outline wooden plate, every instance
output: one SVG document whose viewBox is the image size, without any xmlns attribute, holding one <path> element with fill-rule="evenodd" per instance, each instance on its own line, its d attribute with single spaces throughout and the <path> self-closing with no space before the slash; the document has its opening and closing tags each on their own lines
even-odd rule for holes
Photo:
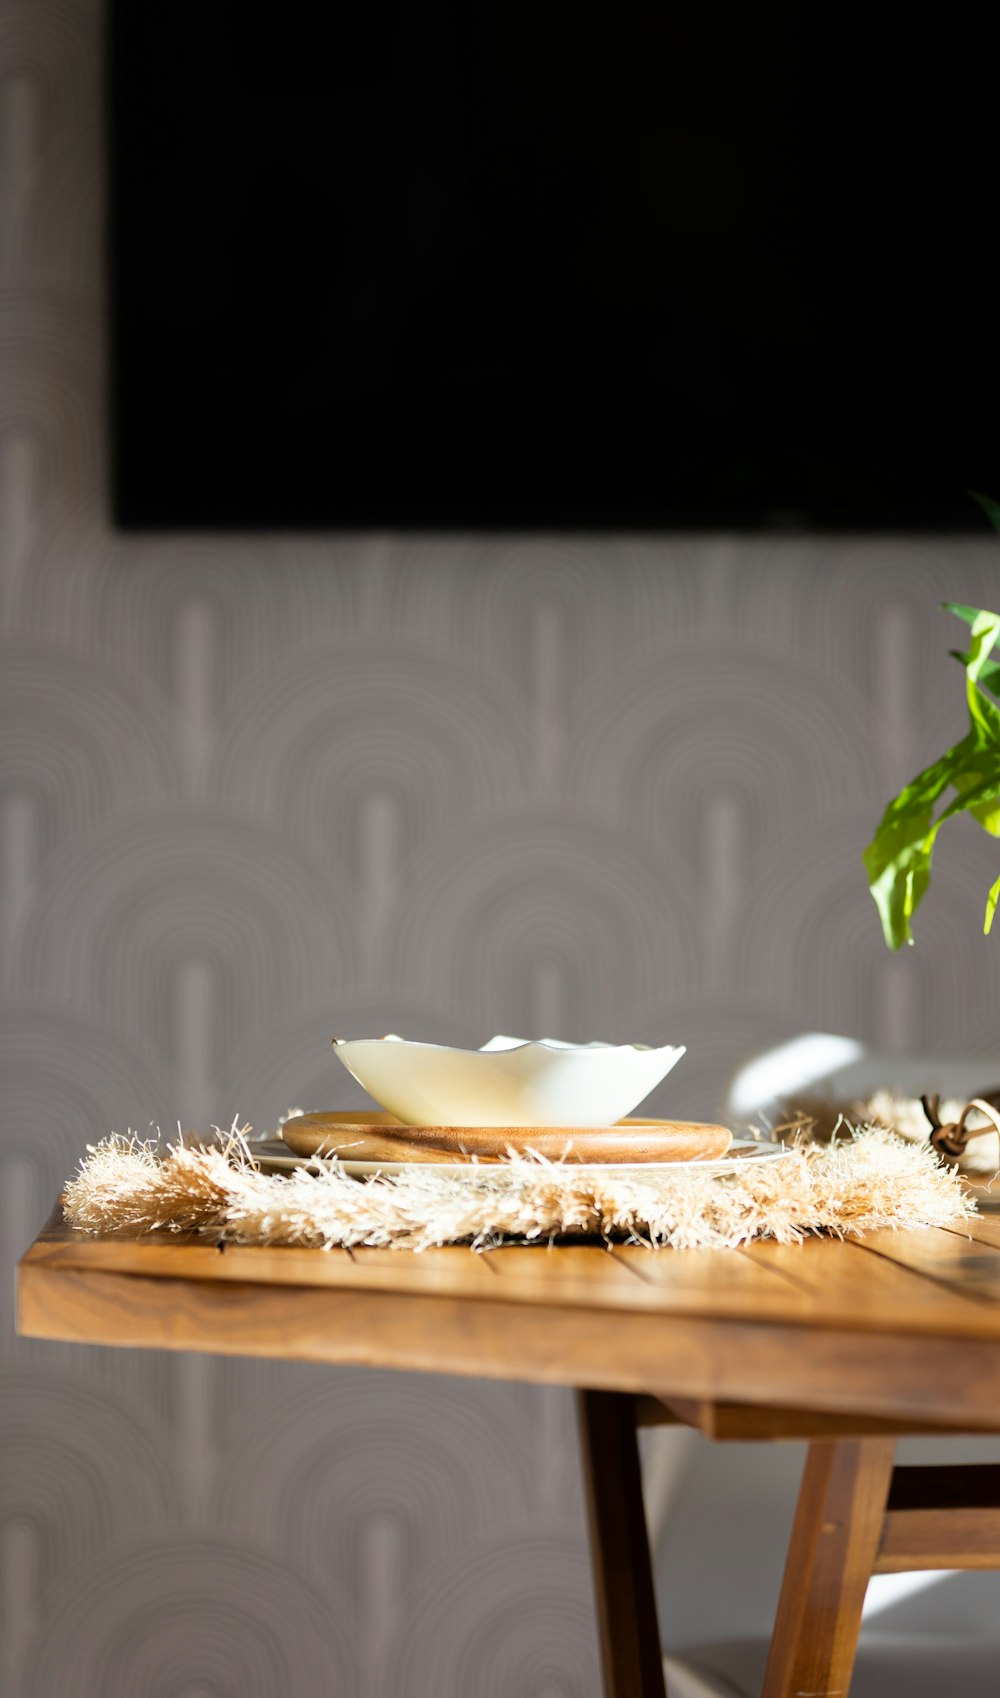
<svg viewBox="0 0 1000 1698">
<path fill-rule="evenodd" d="M 310 1113 L 285 1122 L 282 1136 L 287 1147 L 297 1156 L 334 1155 L 353 1162 L 398 1162 L 451 1163 L 472 1158 L 482 1162 L 498 1162 L 512 1153 L 532 1153 L 549 1160 L 618 1164 L 708 1160 L 724 1157 L 733 1138 L 728 1128 L 710 1124 L 630 1119 L 612 1127 L 579 1128 L 561 1127 L 406 1127 L 389 1116 L 353 1116 L 343 1113 Z"/>
</svg>

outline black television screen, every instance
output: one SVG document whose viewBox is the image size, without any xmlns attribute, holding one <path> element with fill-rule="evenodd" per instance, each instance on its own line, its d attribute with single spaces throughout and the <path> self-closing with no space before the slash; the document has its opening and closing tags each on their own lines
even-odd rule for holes
<svg viewBox="0 0 1000 1698">
<path fill-rule="evenodd" d="M 387 0 L 380 6 L 323 6 L 292 0 L 265 12 L 222 0 L 113 0 L 110 85 L 113 500 L 124 527 L 852 527 L 959 528 L 982 521 L 965 490 L 1000 491 L 1000 415 L 996 395 L 996 212 L 1000 135 L 994 111 L 1000 8 L 954 4 L 921 14 L 848 7 L 833 12 L 772 0 L 714 5 L 626 0 Z"/>
</svg>

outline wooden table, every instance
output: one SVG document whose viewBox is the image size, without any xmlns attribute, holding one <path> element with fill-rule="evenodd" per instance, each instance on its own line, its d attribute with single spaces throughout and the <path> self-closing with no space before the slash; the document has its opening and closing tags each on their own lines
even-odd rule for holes
<svg viewBox="0 0 1000 1698">
<path fill-rule="evenodd" d="M 606 1690 L 611 1698 L 660 1698 L 664 1689 L 638 1465 L 636 1419 L 684 1420 L 716 1439 L 806 1437 L 811 1442 L 765 1687 L 765 1698 L 847 1691 L 866 1580 L 878 1568 L 1000 1566 L 1000 1470 L 893 1470 L 894 1438 L 902 1433 L 1000 1431 L 1000 1220 L 975 1219 L 966 1229 L 872 1234 L 860 1243 L 815 1238 L 793 1248 L 764 1243 L 733 1252 L 658 1251 L 584 1244 L 505 1248 L 476 1254 L 459 1247 L 421 1253 L 240 1248 L 158 1233 L 139 1240 L 93 1239 L 67 1230 L 58 1208 L 20 1266 L 19 1327 L 27 1335 L 115 1346 L 148 1347 L 353 1364 L 569 1385 L 577 1388 Z M 918 1475 L 962 1476 L 961 1490 L 943 1493 Z"/>
</svg>

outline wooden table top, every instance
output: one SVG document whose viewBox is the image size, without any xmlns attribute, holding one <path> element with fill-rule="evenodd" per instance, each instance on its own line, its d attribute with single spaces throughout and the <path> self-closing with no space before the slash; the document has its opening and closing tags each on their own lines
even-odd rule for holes
<svg viewBox="0 0 1000 1698">
<path fill-rule="evenodd" d="M 856 1243 L 816 1237 L 790 1248 L 762 1242 L 738 1251 L 682 1251 L 588 1244 L 510 1246 L 478 1253 L 456 1246 L 417 1254 L 399 1250 L 328 1251 L 226 1246 L 163 1232 L 136 1239 L 96 1239 L 67 1229 L 58 1210 L 20 1263 L 19 1328 L 25 1335 L 106 1345 L 151 1347 L 379 1366 L 651 1393 L 656 1396 L 743 1403 L 1000 1431 L 1000 1219 L 975 1218 L 965 1228 L 873 1233 Z"/>
</svg>

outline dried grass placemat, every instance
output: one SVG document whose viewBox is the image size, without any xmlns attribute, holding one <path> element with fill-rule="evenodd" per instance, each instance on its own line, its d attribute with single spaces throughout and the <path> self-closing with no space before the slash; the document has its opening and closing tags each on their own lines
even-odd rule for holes
<svg viewBox="0 0 1000 1698">
<path fill-rule="evenodd" d="M 928 1146 L 906 1142 L 883 1129 L 867 1127 L 836 1143 L 800 1145 L 778 1160 L 744 1162 L 727 1172 L 697 1171 L 697 1164 L 667 1165 L 655 1175 L 522 1159 L 456 1174 L 420 1164 L 401 1174 L 359 1181 L 344 1174 L 335 1162 L 272 1177 L 255 1169 L 247 1143 L 238 1131 L 214 1148 L 180 1143 L 164 1151 L 118 1136 L 91 1148 L 63 1197 L 68 1225 L 87 1233 L 140 1235 L 150 1230 L 200 1231 L 233 1243 L 321 1248 L 372 1246 L 415 1250 L 455 1243 L 484 1248 L 511 1241 L 551 1240 L 583 1234 L 659 1247 L 734 1248 L 762 1237 L 790 1244 L 813 1232 L 854 1235 L 875 1229 L 954 1225 L 974 1212 L 956 1171 L 942 1165 Z"/>
</svg>

